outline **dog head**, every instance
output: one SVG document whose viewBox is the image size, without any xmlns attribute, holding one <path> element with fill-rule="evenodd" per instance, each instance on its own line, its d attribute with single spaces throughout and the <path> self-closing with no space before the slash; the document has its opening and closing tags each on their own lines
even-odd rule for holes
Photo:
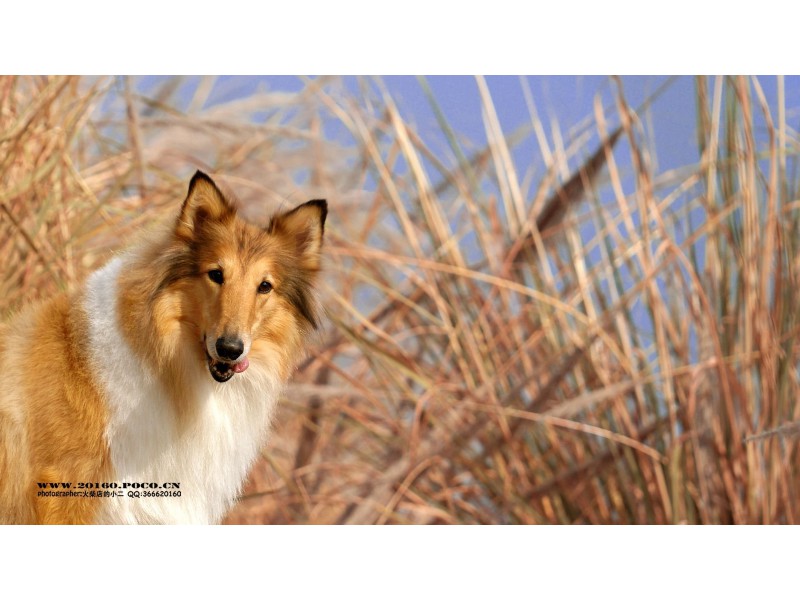
<svg viewBox="0 0 800 600">
<path fill-rule="evenodd" d="M 172 272 L 165 283 L 176 282 L 184 317 L 190 321 L 201 345 L 210 374 L 217 381 L 222 383 L 247 370 L 251 360 L 291 362 L 294 349 L 300 347 L 305 332 L 318 326 L 319 320 L 313 289 L 321 261 L 321 251 L 327 208 L 326 200 L 312 200 L 292 210 L 274 216 L 267 227 L 259 227 L 240 218 L 234 206 L 207 175 L 198 171 L 192 179 L 174 231 L 176 254 L 171 258 Z"/>
</svg>

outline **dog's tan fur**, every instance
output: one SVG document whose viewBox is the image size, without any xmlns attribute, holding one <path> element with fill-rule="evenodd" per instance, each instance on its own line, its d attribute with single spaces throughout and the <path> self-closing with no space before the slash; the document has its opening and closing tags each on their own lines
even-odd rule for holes
<svg viewBox="0 0 800 600">
<path fill-rule="evenodd" d="M 81 497 L 68 502 L 54 498 L 36 498 L 37 488 L 34 482 L 97 481 L 108 479 L 108 452 L 103 439 L 106 413 L 102 395 L 85 369 L 85 316 L 74 299 L 62 294 L 37 309 L 26 312 L 0 331 L 0 368 L 6 379 L 0 397 L 0 523 L 89 523 L 93 521 L 95 504 Z"/>
</svg>

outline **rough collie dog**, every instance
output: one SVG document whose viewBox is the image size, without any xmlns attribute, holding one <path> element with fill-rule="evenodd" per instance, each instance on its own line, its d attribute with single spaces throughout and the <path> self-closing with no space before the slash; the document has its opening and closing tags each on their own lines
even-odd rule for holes
<svg viewBox="0 0 800 600">
<path fill-rule="evenodd" d="M 274 217 L 265 229 L 244 221 L 209 177 L 199 171 L 192 179 L 177 221 L 165 234 L 115 258 L 93 274 L 76 294 L 58 296 L 0 327 L 0 523 L 218 523 L 234 503 L 267 435 L 270 419 L 281 391 L 303 351 L 305 338 L 318 323 L 313 287 L 318 272 L 327 204 L 317 199 Z"/>
</svg>

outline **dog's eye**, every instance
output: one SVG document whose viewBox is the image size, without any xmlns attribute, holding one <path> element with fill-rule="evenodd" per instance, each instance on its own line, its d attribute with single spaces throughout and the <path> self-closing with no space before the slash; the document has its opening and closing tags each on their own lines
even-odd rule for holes
<svg viewBox="0 0 800 600">
<path fill-rule="evenodd" d="M 208 277 L 214 282 L 218 284 L 222 284 L 224 280 L 222 271 L 218 269 L 215 269 L 208 272 Z"/>
<path fill-rule="evenodd" d="M 262 294 L 266 294 L 270 292 L 273 288 L 272 284 L 266 281 L 262 281 L 259 286 L 258 289 L 258 293 Z"/>
</svg>

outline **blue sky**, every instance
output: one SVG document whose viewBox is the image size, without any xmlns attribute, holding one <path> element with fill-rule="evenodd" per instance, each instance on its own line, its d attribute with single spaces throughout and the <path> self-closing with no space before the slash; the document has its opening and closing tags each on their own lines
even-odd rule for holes
<svg viewBox="0 0 800 600">
<path fill-rule="evenodd" d="M 641 117 L 645 120 L 661 171 L 696 162 L 698 157 L 695 136 L 695 79 L 689 76 L 682 76 L 673 79 L 668 87 Z M 552 139 L 551 123 L 556 123 L 567 140 L 571 131 L 593 115 L 595 96 L 600 96 L 605 107 L 612 107 L 616 90 L 608 76 L 525 76 L 539 117 L 544 122 L 548 138 Z M 467 76 L 427 76 L 426 80 L 453 129 L 478 147 L 485 143 L 486 137 L 481 112 L 481 99 L 475 78 Z M 434 150 L 447 148 L 438 132 L 433 112 L 418 79 L 413 76 L 389 76 L 382 79 L 406 120 L 417 125 L 418 131 Z M 520 76 L 487 76 L 486 80 L 500 122 L 506 134 L 532 121 Z M 298 77 L 284 76 L 223 76 L 218 78 L 208 102 L 212 104 L 248 95 L 260 87 L 283 91 L 298 91 L 306 84 Z M 622 76 L 626 99 L 631 106 L 637 107 L 669 78 L 662 76 Z M 785 77 L 787 117 L 790 126 L 800 127 L 800 77 Z M 763 76 L 758 78 L 773 114 L 774 119 L 777 115 L 777 79 L 773 76 Z M 536 163 L 539 150 L 531 138 L 529 146 L 522 145 L 515 152 L 516 161 Z M 143 89 L 162 79 L 146 77 L 139 81 Z M 349 89 L 357 92 L 356 79 L 349 76 L 346 80 Z M 766 131 L 759 116 L 757 132 L 763 136 Z"/>
</svg>

